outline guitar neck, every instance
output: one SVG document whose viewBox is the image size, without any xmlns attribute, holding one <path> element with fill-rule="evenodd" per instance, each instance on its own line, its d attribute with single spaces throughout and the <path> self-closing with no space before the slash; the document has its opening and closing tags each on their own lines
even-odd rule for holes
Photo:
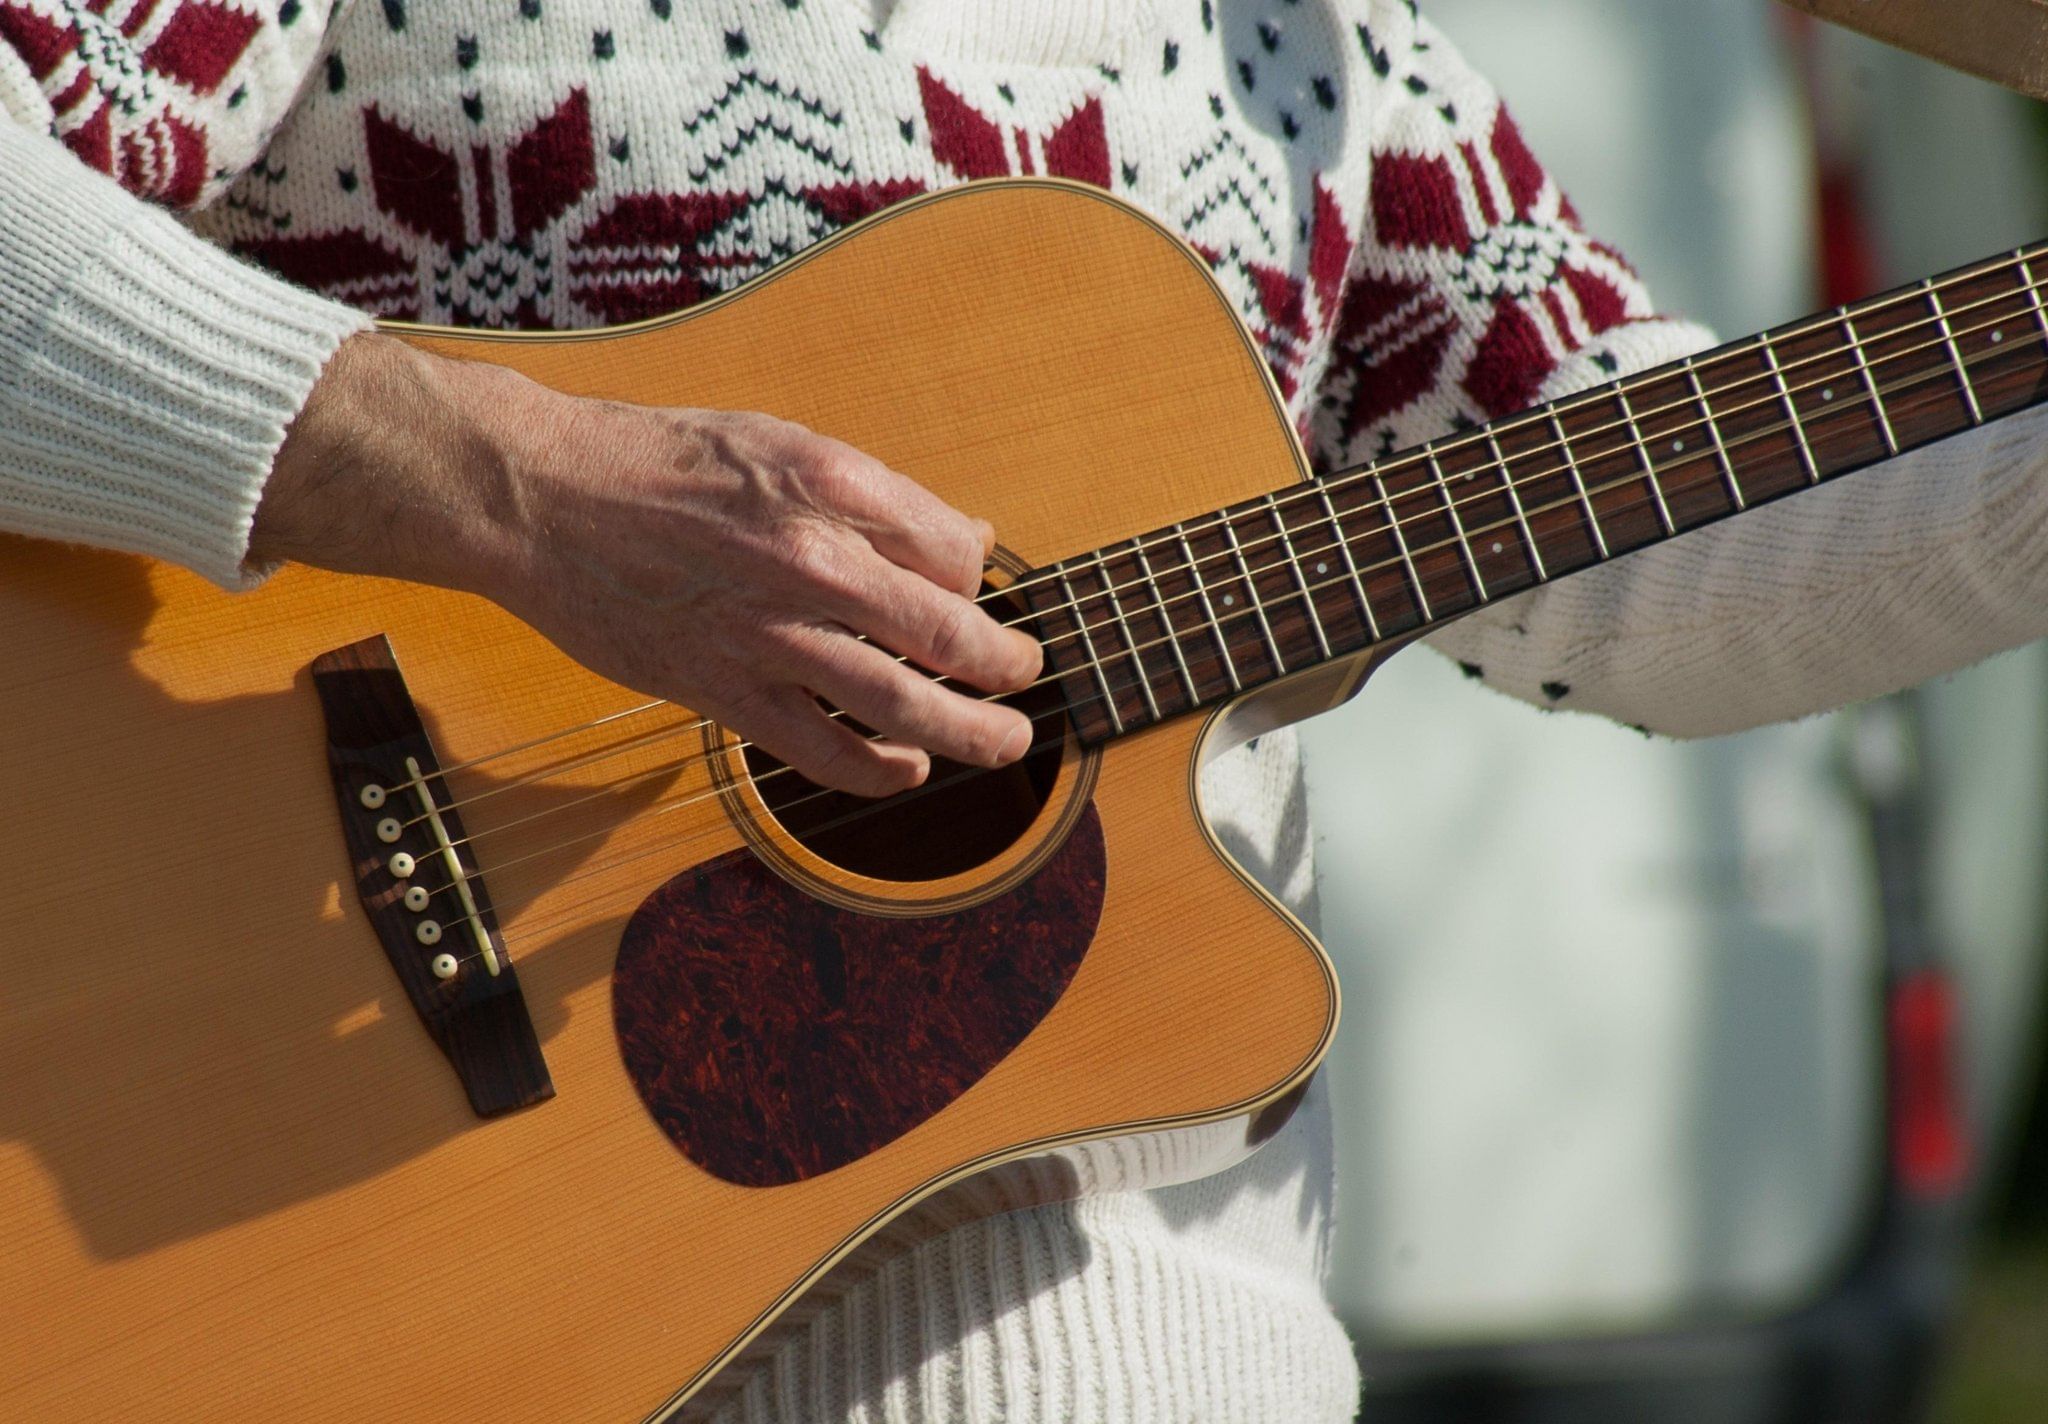
<svg viewBox="0 0 2048 1424">
<path fill-rule="evenodd" d="M 1023 582 L 1081 740 L 1093 745 L 1377 646 L 1391 646 L 1498 600 L 1628 554 L 2048 400 L 2048 243 L 2038 244 L 1386 457 L 1037 570 Z"/>
</svg>

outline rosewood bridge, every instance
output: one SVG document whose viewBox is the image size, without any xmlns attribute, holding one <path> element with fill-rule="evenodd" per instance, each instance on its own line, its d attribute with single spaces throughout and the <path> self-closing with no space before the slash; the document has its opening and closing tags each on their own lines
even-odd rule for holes
<svg viewBox="0 0 2048 1424">
<path fill-rule="evenodd" d="M 550 1099 L 555 1089 L 479 872 L 463 864 L 460 848 L 467 838 L 455 806 L 438 801 L 433 787 L 442 781 L 441 767 L 386 638 L 378 635 L 322 655 L 310 666 L 326 719 L 329 763 L 359 899 L 414 1008 L 457 1072 L 475 1112 L 485 1118 Z"/>
</svg>

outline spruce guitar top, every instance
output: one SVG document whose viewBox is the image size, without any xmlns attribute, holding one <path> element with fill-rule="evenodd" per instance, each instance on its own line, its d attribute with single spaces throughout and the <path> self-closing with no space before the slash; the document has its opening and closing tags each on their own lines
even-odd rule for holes
<svg viewBox="0 0 2048 1424">
<path fill-rule="evenodd" d="M 1048 675 L 1016 699 L 1039 733 L 1030 755 L 1001 773 L 937 764 L 926 787 L 877 804 L 817 789 L 693 713 L 606 684 L 490 604 L 433 589 L 291 569 L 243 598 L 131 557 L 0 540 L 0 776 L 13 808 L 0 884 L 0 1419 L 614 1420 L 685 1417 L 711 1404 L 834 1265 L 986 1212 L 1093 1190 L 1118 1139 L 1166 1133 L 1161 1174 L 1196 1176 L 1241 1159 L 1282 1123 L 1335 1030 L 1338 992 L 1322 950 L 1223 853 L 1205 826 L 1194 770 L 1217 750 L 1350 696 L 1376 662 L 1444 620 L 2041 400 L 2048 338 L 2033 253 L 2020 253 L 1315 482 L 1253 345 L 1197 256 L 1144 216 L 1093 189 L 1023 179 L 967 186 L 899 205 L 687 315 L 598 333 L 512 336 L 397 328 L 438 353 L 511 365 L 562 390 L 634 402 L 768 410 L 851 442 L 995 523 L 1003 541 L 989 597 L 1046 645 Z"/>
</svg>

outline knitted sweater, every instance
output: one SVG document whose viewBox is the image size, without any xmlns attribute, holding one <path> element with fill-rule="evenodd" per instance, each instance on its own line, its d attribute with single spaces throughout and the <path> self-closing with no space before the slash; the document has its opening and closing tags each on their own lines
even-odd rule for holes
<svg viewBox="0 0 2048 1424">
<path fill-rule="evenodd" d="M 736 285 L 836 228 L 908 194 L 975 177 L 1052 172 L 1112 189 L 1175 225 L 1203 253 L 1258 340 L 1319 467 L 1346 465 L 1699 348 L 1706 333 L 1659 317 L 1621 257 L 1586 234 L 1490 89 L 1403 0 L 692 0 L 237 0 L 0 0 L 0 182 L 0 527 L 176 559 L 235 587 L 270 456 L 328 354 L 369 312 L 459 324 L 577 327 L 665 312 Z M 1348 1345 L 1320 1297 L 1332 1192 L 1326 1108 L 1315 1093 L 1291 1126 L 1242 1168 L 1197 1184 L 1016 1214 L 958 1230 L 850 1287 L 751 1381 L 731 1412 L 746 1419 L 1347 1419 L 1357 1398 Z M 1431 639 L 1505 692 L 1679 734 L 1720 731 L 1814 711 L 1927 676 L 2044 632 L 2048 520 L 2035 419 L 2019 418 L 1475 614 Z M 1211 769 L 1207 797 L 1238 857 L 1306 911 L 1311 884 L 1293 740 L 1282 734 Z M 131 194 L 184 210 L 183 226 Z"/>
</svg>

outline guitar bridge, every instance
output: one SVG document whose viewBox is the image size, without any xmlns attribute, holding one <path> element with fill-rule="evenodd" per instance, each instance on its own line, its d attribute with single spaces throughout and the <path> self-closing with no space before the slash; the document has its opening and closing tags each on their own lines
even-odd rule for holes
<svg viewBox="0 0 2048 1424">
<path fill-rule="evenodd" d="M 329 765 L 358 895 L 388 959 L 427 1030 L 451 1061 L 477 1115 L 489 1117 L 546 1100 L 555 1092 L 513 967 L 503 948 L 479 871 L 463 856 L 467 838 L 435 754 L 387 639 L 381 634 L 324 654 L 310 665 L 326 722 Z"/>
</svg>

